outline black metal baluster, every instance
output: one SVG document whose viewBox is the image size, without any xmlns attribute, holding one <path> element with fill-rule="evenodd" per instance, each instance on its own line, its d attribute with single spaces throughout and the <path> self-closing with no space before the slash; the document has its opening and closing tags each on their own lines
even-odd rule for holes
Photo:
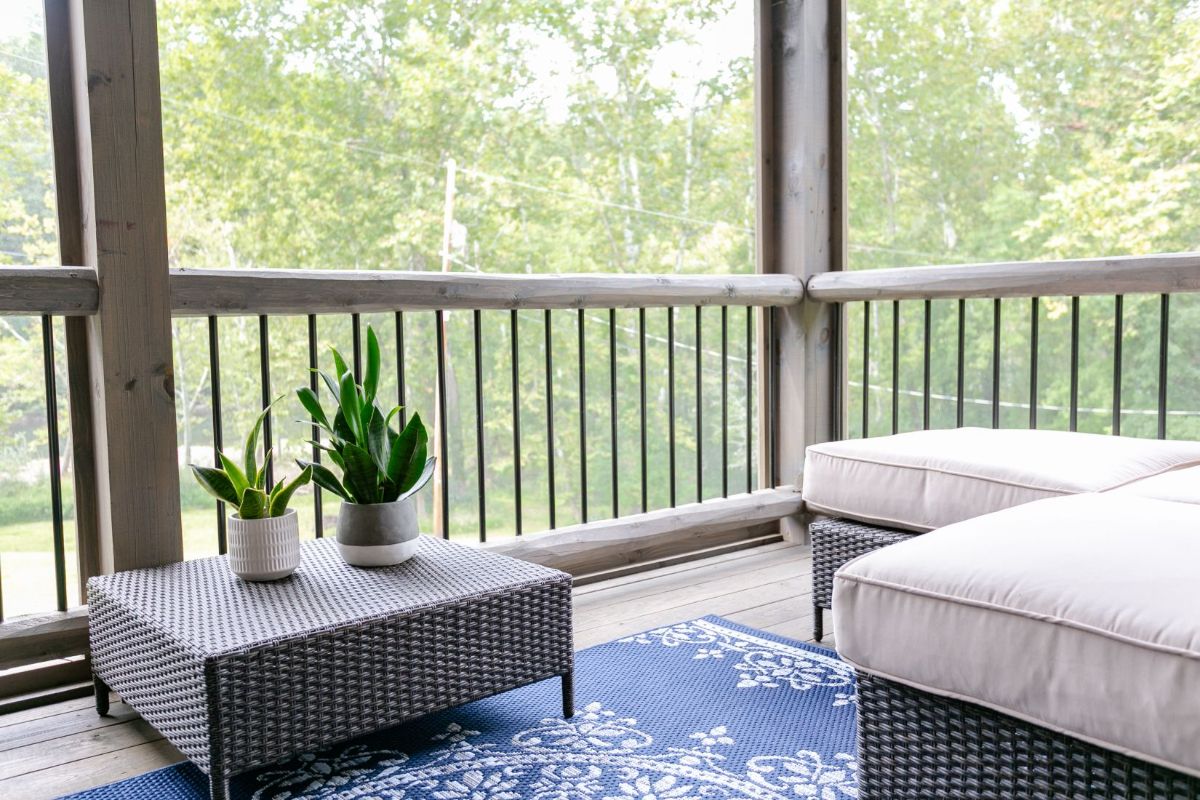
<svg viewBox="0 0 1200 800">
<path fill-rule="evenodd" d="M 352 332 L 352 354 L 354 378 L 356 383 L 361 384 L 363 379 L 362 376 L 362 343 L 360 317 L 358 313 L 351 314 Z"/>
<path fill-rule="evenodd" d="M 964 423 L 965 383 L 965 343 L 966 309 L 965 299 L 958 299 L 957 376 L 956 421 L 957 427 L 963 427 Z"/>
<path fill-rule="evenodd" d="M 219 454 L 223 448 L 223 431 L 221 401 L 220 358 L 218 320 L 217 316 L 208 316 L 211 403 L 213 438 L 213 460 L 214 468 L 222 468 Z M 227 551 L 226 511 L 224 502 L 217 500 L 217 518 L 218 550 L 223 556 Z"/>
<path fill-rule="evenodd" d="M 644 307 L 639 309 L 639 361 L 640 427 L 641 501 L 641 512 L 646 512 L 648 508 L 647 442 L 646 383 L 646 313 Z"/>
<path fill-rule="evenodd" d="M 721 473 L 721 485 L 722 497 L 728 497 L 729 482 L 728 477 L 728 306 L 721 306 L 721 440 L 722 444 Z"/>
<path fill-rule="evenodd" d="M 931 300 L 925 299 L 923 306 L 923 336 L 924 342 L 923 365 L 923 397 L 922 422 L 923 430 L 929 430 L 931 422 L 931 339 L 932 327 Z"/>
<path fill-rule="evenodd" d="M 754 325 L 755 307 L 746 306 L 746 369 L 745 378 L 746 384 L 745 425 L 746 493 L 753 492 L 753 462 L 754 458 L 753 435 L 754 399 L 756 393 L 753 380 L 754 357 Z"/>
<path fill-rule="evenodd" d="M 609 309 L 610 404 L 610 437 L 611 459 L 611 495 L 612 517 L 616 519 L 619 515 L 619 496 L 618 429 L 617 363 L 616 334 L 616 309 Z"/>
<path fill-rule="evenodd" d="M 320 391 L 317 372 L 318 364 L 318 349 L 317 320 L 316 315 L 310 314 L 307 318 L 308 358 L 309 362 L 309 389 L 315 393 Z M 323 538 L 323 501 L 321 488 L 313 482 L 314 516 L 315 538 Z M 321 450 L 315 443 L 320 442 L 322 435 L 321 429 L 315 420 L 311 426 L 310 433 L 314 443 L 312 447 L 312 458 L 314 463 L 321 464 Z"/>
<path fill-rule="evenodd" d="M 1000 428 L 1001 356 L 1001 335 L 1002 313 L 1002 302 L 1000 298 L 995 298 L 993 302 L 992 381 L 992 426 L 994 430 Z"/>
<path fill-rule="evenodd" d="M 486 541 L 486 504 L 485 471 L 484 413 L 482 376 L 481 311 L 477 308 L 473 312 L 475 399 L 476 423 L 477 475 L 478 510 L 479 520 L 479 539 L 481 543 Z"/>
<path fill-rule="evenodd" d="M 900 304 L 899 300 L 894 300 L 892 306 L 892 374 L 891 378 L 892 386 L 891 412 L 892 418 L 891 431 L 894 435 L 899 432 L 899 340 L 900 318 Z"/>
<path fill-rule="evenodd" d="M 1078 424 L 1078 401 L 1079 385 L 1078 378 L 1079 356 L 1079 321 L 1080 301 L 1078 297 L 1072 297 L 1071 301 L 1070 336 L 1070 366 L 1069 431 L 1076 431 Z"/>
<path fill-rule="evenodd" d="M 870 399 L 869 391 L 870 369 L 870 350 L 871 328 L 870 322 L 871 306 L 870 301 L 864 301 L 863 306 L 864 321 L 863 328 L 863 355 L 862 378 L 862 438 L 869 438 Z"/>
<path fill-rule="evenodd" d="M 438 431 L 438 455 L 441 480 L 441 511 L 442 529 L 439 533 L 445 539 L 450 539 L 450 487 L 448 477 L 448 424 L 447 409 L 444 311 L 439 309 L 435 311 L 435 330 L 437 355 Z"/>
<path fill-rule="evenodd" d="M 668 407 L 669 425 L 668 429 L 669 467 L 669 505 L 674 508 L 677 504 L 676 440 L 675 376 L 674 307 L 667 307 L 668 354 Z"/>
<path fill-rule="evenodd" d="M 1039 345 L 1039 329 L 1041 302 L 1037 296 L 1031 299 L 1030 378 L 1029 425 L 1030 429 L 1036 429 L 1038 424 L 1038 367 Z"/>
<path fill-rule="evenodd" d="M 1159 375 L 1158 398 L 1158 438 L 1164 440 L 1167 436 L 1168 384 L 1169 306 L 1169 294 L 1163 293 L 1160 298 Z"/>
<path fill-rule="evenodd" d="M 695 339 L 696 349 L 695 353 L 696 363 L 695 367 L 696 381 L 696 503 L 702 502 L 703 497 L 703 414 L 702 391 L 703 382 L 702 359 L 702 306 L 695 306 Z"/>
<path fill-rule="evenodd" d="M 578 338 L 579 378 L 579 407 L 580 429 L 580 472 L 581 476 L 580 495 L 581 521 L 585 523 L 589 521 L 588 504 L 588 488 L 587 417 L 586 349 L 585 344 L 585 310 L 581 308 L 577 310 Z"/>
<path fill-rule="evenodd" d="M 1122 382 L 1123 336 L 1123 295 L 1116 295 L 1114 307 L 1114 360 L 1113 383 L 1113 406 L 1112 429 L 1113 435 L 1120 435 L 1121 431 Z"/>
<path fill-rule="evenodd" d="M 395 322 L 396 351 L 397 355 L 398 391 L 397 402 L 401 409 L 399 416 L 399 426 L 401 430 L 407 425 L 406 390 L 405 345 L 405 327 L 403 311 L 397 311 L 394 316 Z"/>
<path fill-rule="evenodd" d="M 769 376 L 770 412 L 768 416 L 770 455 L 769 463 L 770 469 L 770 487 L 779 487 L 779 458 L 778 454 L 779 432 L 778 424 L 780 412 L 779 356 L 777 333 L 777 308 L 773 306 L 767 310 L 769 339 L 768 338 L 769 356 L 768 362 Z"/>
<path fill-rule="evenodd" d="M 556 525 L 555 470 L 555 445 L 553 391 L 553 365 L 552 324 L 551 309 L 544 309 L 546 395 L 547 411 L 547 440 L 549 528 L 554 529 Z"/>
<path fill-rule="evenodd" d="M 50 475 L 51 508 L 56 598 L 58 611 L 67 611 L 66 571 L 61 479 L 61 470 L 56 381 L 54 362 L 53 320 L 49 315 L 41 315 L 43 354 L 44 380 L 48 442 L 48 463 Z"/>
<path fill-rule="evenodd" d="M 522 536 L 522 498 L 520 412 L 519 353 L 518 324 L 518 312 L 513 308 L 510 312 L 511 346 L 511 369 L 513 433 L 514 465 L 514 493 L 515 535 Z"/>
<path fill-rule="evenodd" d="M 271 402 L 269 324 L 267 315 L 259 315 L 260 372 L 260 383 L 262 408 L 266 409 Z M 269 411 L 264 417 L 262 427 L 265 477 L 266 490 L 269 492 L 274 483 L 273 477 L 274 471 L 274 457 L 271 453 L 273 446 L 272 415 Z M 250 481 L 255 479 L 251 476 L 247 476 Z"/>
</svg>

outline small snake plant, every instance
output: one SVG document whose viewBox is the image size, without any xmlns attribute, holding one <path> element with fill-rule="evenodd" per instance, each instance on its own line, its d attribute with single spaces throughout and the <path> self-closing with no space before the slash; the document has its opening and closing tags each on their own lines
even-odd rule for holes
<svg viewBox="0 0 1200 800">
<path fill-rule="evenodd" d="M 327 434 L 329 442 L 309 441 L 312 445 L 327 453 L 330 460 L 343 474 L 340 479 L 328 468 L 318 463 L 299 461 L 301 467 L 310 470 L 315 483 L 350 503 L 363 504 L 389 503 L 405 499 L 421 489 L 432 476 L 436 459 L 428 456 L 428 433 L 419 415 L 414 413 L 401 431 L 394 430 L 390 423 L 402 409 L 398 405 L 385 412 L 377 397 L 380 373 L 380 348 L 374 329 L 368 325 L 365 369 L 362 385 L 357 384 L 352 371 L 335 347 L 331 350 L 337 377 L 315 369 L 338 404 L 333 418 L 329 418 L 316 392 L 308 387 L 297 389 L 297 396 L 315 424 Z"/>
<path fill-rule="evenodd" d="M 221 468 L 206 467 L 193 464 L 189 465 L 199 484 L 213 496 L 234 508 L 241 519 L 257 519 L 282 516 L 287 510 L 288 504 L 297 489 L 309 483 L 313 473 L 311 469 L 305 468 L 290 482 L 282 480 L 268 490 L 266 483 L 268 466 L 272 456 L 271 452 L 266 453 L 262 467 L 257 464 L 257 451 L 258 438 L 263 422 L 270 409 L 270 405 L 259 414 L 245 442 L 243 465 L 239 465 L 223 453 L 218 453 Z"/>
</svg>

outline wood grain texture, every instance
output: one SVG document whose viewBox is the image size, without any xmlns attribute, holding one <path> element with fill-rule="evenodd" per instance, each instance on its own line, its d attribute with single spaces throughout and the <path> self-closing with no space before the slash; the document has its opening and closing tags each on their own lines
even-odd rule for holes
<svg viewBox="0 0 1200 800">
<path fill-rule="evenodd" d="M 552 275 L 313 270 L 173 270 L 171 277 L 172 303 L 176 315 L 217 315 L 333 313 L 452 309 L 532 309 L 629 308 L 675 305 L 788 305 L 798 303 L 804 294 L 802 281 L 784 276 L 764 277 L 751 275 L 626 275 L 598 274 Z"/>
<path fill-rule="evenodd" d="M 54 267 L 0 266 L 0 315 L 32 315 L 49 314 L 65 316 L 81 316 L 97 313 L 99 292 L 94 269 L 82 267 Z"/>
<path fill-rule="evenodd" d="M 79 216 L 84 264 L 95 268 L 101 300 L 97 314 L 88 318 L 88 338 L 93 396 L 100 568 L 106 572 L 169 563 L 182 559 L 170 299 L 164 189 L 157 31 L 154 0 L 72 0 L 70 6 L 74 103 L 81 191 Z"/>
<path fill-rule="evenodd" d="M 773 543 L 756 549 L 722 554 L 703 561 L 673 565 L 659 570 L 621 577 L 575 590 L 578 634 L 575 642 L 580 648 L 638 631 L 717 612 L 734 621 L 761 626 L 805 641 L 811 633 L 810 571 L 812 559 L 808 548 Z M 153 731 L 134 723 L 141 721 L 125 705 L 114 702 L 112 718 L 96 717 L 90 699 L 67 701 L 56 706 L 0 716 L 0 772 L 10 776 L 0 781 L 0 796 L 32 800 L 49 800 L 65 793 L 104 784 L 176 762 L 182 757 Z M 622 610 L 623 619 L 604 613 L 605 605 Z"/>
<path fill-rule="evenodd" d="M 78 608 L 64 612 L 20 617 L 0 623 L 0 670 L 47 660 L 85 653 L 87 648 L 87 608 Z"/>
<path fill-rule="evenodd" d="M 490 542 L 482 546 L 493 551 L 563 570 L 580 576 L 620 566 L 745 538 L 761 536 L 784 519 L 799 513 L 802 503 L 799 491 L 787 487 L 760 491 L 607 520 L 564 527 L 551 532 Z"/>
<path fill-rule="evenodd" d="M 1046 262 L 1013 262 L 896 268 L 845 272 L 814 276 L 808 282 L 808 297 L 816 302 L 839 303 L 872 300 L 895 300 L 1137 294 L 1200 292 L 1200 252 L 1146 256 L 1085 259 Z"/>
</svg>

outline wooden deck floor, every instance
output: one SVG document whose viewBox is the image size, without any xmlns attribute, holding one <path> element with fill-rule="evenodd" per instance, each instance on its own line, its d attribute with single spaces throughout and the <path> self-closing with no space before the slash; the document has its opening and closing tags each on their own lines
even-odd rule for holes
<svg viewBox="0 0 1200 800">
<path fill-rule="evenodd" d="M 808 548 L 777 543 L 582 586 L 575 590 L 575 647 L 583 648 L 647 629 L 711 614 L 801 640 L 811 638 L 811 556 Z M 0 799 L 41 800 L 118 780 L 179 761 L 183 757 L 124 703 L 113 703 L 110 717 L 98 718 L 90 697 L 0 716 Z M 823 643 L 832 647 L 832 637 L 827 635 Z"/>
</svg>

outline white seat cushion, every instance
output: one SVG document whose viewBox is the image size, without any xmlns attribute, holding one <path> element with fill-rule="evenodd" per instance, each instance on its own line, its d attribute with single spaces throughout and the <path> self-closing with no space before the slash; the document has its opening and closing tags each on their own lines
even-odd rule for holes
<svg viewBox="0 0 1200 800">
<path fill-rule="evenodd" d="M 1128 755 L 1200 776 L 1200 506 L 1112 494 L 1090 494 L 1040 501 L 970 520 L 877 551 L 850 562 L 834 578 L 834 628 L 839 655 L 860 669 L 934 693 L 977 703 Z"/>
<path fill-rule="evenodd" d="M 1021 504 L 1060 495 L 1105 491 L 1182 466 L 1200 464 L 1200 443 L 1151 440 L 1046 430 L 1002 430 L 965 428 L 915 432 L 876 438 L 820 444 L 808 447 L 803 474 L 803 497 L 810 510 L 887 526 L 924 531 Z"/>
<path fill-rule="evenodd" d="M 1133 482 L 1117 489 L 1114 493 L 1187 503 L 1200 504 L 1200 467 L 1191 467 L 1170 471 L 1156 476 Z"/>
</svg>

